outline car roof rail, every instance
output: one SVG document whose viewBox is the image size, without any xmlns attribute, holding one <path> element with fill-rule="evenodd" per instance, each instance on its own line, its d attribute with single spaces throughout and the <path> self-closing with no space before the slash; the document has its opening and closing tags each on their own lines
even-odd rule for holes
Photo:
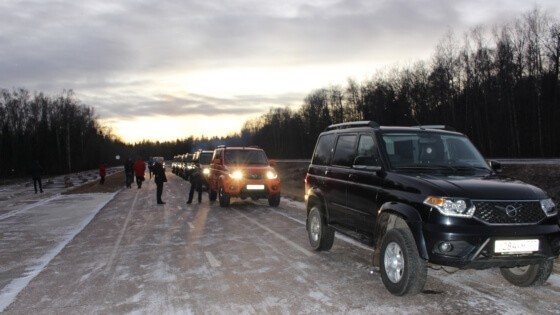
<svg viewBox="0 0 560 315">
<path fill-rule="evenodd" d="M 411 127 L 413 127 L 423 129 L 436 129 L 452 131 L 456 131 L 457 130 L 453 127 L 448 125 L 418 125 L 414 126 Z"/>
<path fill-rule="evenodd" d="M 380 126 L 377 122 L 373 121 L 354 121 L 352 122 L 348 122 L 329 125 L 325 130 L 325 131 L 339 129 L 343 129 L 361 127 L 366 127 L 379 128 Z"/>
</svg>

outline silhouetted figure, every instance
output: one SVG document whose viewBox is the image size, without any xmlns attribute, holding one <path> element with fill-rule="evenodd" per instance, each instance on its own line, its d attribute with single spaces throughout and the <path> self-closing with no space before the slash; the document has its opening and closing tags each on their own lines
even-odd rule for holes
<svg viewBox="0 0 560 315">
<path fill-rule="evenodd" d="M 131 185 L 133 181 L 134 177 L 133 168 L 133 162 L 131 158 L 128 158 L 125 162 L 124 166 L 126 179 L 126 186 L 127 188 L 131 188 Z"/>
<path fill-rule="evenodd" d="M 156 192 L 157 204 L 165 204 L 165 203 L 161 198 L 163 190 L 163 183 L 167 181 L 164 168 L 163 167 L 163 158 L 162 160 L 161 158 L 156 160 L 154 166 L 153 165 L 153 170 L 155 178 L 154 180 L 156 184 Z"/>
<path fill-rule="evenodd" d="M 103 163 L 102 162 L 99 166 L 99 170 L 100 182 L 98 182 L 102 185 L 104 184 L 106 175 L 106 165 Z"/>
<path fill-rule="evenodd" d="M 43 194 L 42 183 L 42 178 L 41 180 L 43 170 L 38 160 L 35 160 L 32 165 L 31 170 L 31 174 L 34 186 L 35 193 L 38 193 L 38 187 L 41 194 L 42 192 Z"/>
<path fill-rule="evenodd" d="M 193 199 L 194 191 L 197 190 L 198 194 L 198 202 L 200 203 L 202 200 L 202 188 L 201 171 L 198 163 L 196 163 L 195 166 L 190 175 L 189 178 L 191 184 L 187 204 L 191 204 Z"/>
</svg>

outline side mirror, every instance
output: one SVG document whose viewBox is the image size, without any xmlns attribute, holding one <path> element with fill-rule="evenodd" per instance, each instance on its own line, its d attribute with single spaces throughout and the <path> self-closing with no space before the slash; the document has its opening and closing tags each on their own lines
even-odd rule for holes
<svg viewBox="0 0 560 315">
<path fill-rule="evenodd" d="M 218 165 L 222 165 L 221 159 L 214 159 L 212 162 L 212 164 Z"/>
<path fill-rule="evenodd" d="M 269 160 L 269 165 L 273 167 L 276 166 L 277 162 L 276 160 Z"/>
</svg>

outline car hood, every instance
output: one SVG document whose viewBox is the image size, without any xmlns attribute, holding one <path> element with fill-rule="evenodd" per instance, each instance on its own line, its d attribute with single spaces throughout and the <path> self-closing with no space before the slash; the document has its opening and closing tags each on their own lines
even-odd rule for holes
<svg viewBox="0 0 560 315">
<path fill-rule="evenodd" d="M 526 183 L 506 177 L 488 176 L 483 177 L 477 176 L 434 175 L 418 174 L 414 176 L 404 176 L 417 183 L 408 183 L 408 185 L 417 186 L 424 186 L 427 190 L 421 189 L 425 194 L 453 197 L 460 197 L 474 199 L 497 200 L 538 200 L 548 198 L 546 194 L 542 189 Z"/>
</svg>

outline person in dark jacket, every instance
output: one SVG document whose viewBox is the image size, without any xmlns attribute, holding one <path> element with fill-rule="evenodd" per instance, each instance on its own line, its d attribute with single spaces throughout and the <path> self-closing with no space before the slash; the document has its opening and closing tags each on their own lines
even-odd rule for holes
<svg viewBox="0 0 560 315">
<path fill-rule="evenodd" d="M 156 192 L 157 204 L 165 204 L 161 197 L 162 196 L 163 188 L 163 183 L 168 181 L 165 174 L 165 170 L 163 168 L 163 161 L 160 157 L 160 159 L 156 160 L 154 165 L 153 168 L 154 176 L 155 176 L 154 180 L 156 184 Z"/>
<path fill-rule="evenodd" d="M 198 191 L 198 202 L 200 203 L 202 199 L 202 180 L 201 176 L 202 176 L 199 164 L 197 163 L 196 162 L 195 166 L 190 175 L 189 178 L 191 184 L 187 204 L 191 204 L 192 202 L 193 197 L 195 189 Z"/>
<path fill-rule="evenodd" d="M 31 174 L 34 186 L 35 193 L 38 193 L 38 187 L 41 194 L 42 192 L 43 194 L 42 183 L 42 178 L 41 180 L 43 170 L 38 160 L 35 160 L 31 168 Z"/>
<path fill-rule="evenodd" d="M 131 158 L 128 158 L 125 162 L 124 166 L 126 179 L 126 186 L 127 188 L 131 188 L 131 185 L 133 181 L 134 177 L 133 166 L 133 162 Z"/>
</svg>

